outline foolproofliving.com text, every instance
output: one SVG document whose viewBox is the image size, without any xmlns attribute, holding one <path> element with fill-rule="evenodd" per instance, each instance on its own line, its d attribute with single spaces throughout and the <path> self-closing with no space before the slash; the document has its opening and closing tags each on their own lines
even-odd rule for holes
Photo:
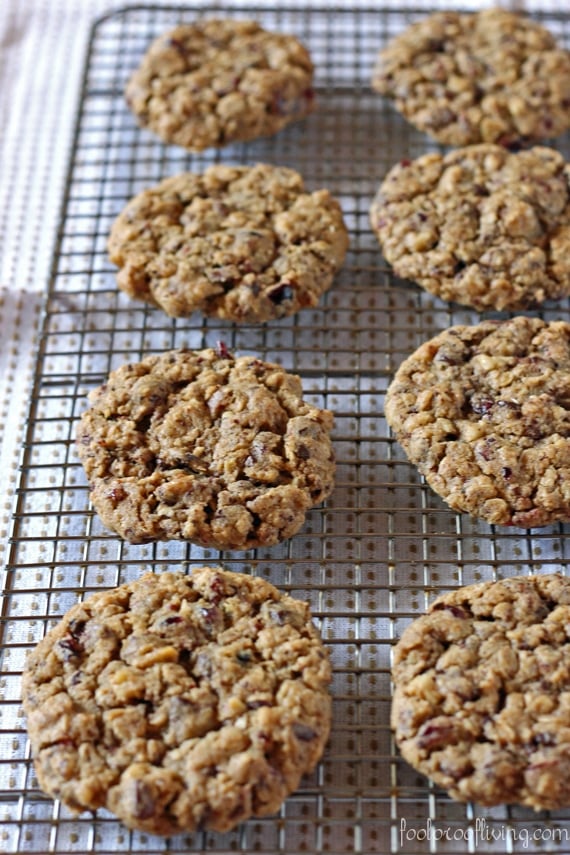
<svg viewBox="0 0 570 855">
<path fill-rule="evenodd" d="M 400 821 L 400 845 L 403 849 L 407 843 L 424 841 L 430 844 L 440 842 L 468 842 L 474 848 L 495 842 L 509 842 L 513 845 L 527 849 L 534 844 L 570 842 L 570 829 L 556 826 L 527 828 L 521 825 L 514 826 L 494 822 L 490 825 L 485 818 L 478 818 L 467 826 L 446 825 L 441 823 L 434 824 L 430 818 L 422 824 L 410 822 L 403 818 Z"/>
</svg>

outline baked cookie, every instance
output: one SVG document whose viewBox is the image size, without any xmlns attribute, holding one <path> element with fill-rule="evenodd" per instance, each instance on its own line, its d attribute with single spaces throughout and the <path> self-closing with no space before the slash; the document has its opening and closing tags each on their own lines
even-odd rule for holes
<svg viewBox="0 0 570 855">
<path fill-rule="evenodd" d="M 416 465 L 431 487 L 453 508 L 495 524 L 533 527 L 570 519 L 570 324 L 563 322 L 545 322 L 537 318 L 519 317 L 503 322 L 486 321 L 476 326 L 454 326 L 425 343 L 400 366 L 388 390 L 385 403 L 385 417 L 411 462 Z"/>
<path fill-rule="evenodd" d="M 372 86 L 376 91 L 393 100 L 394 106 L 415 126 L 440 142 L 449 145 L 463 145 L 480 142 L 495 142 L 504 145 L 519 145 L 531 141 L 555 137 L 570 128 L 570 54 L 557 46 L 555 39 L 544 27 L 524 16 L 498 8 L 490 8 L 469 15 L 451 11 L 437 12 L 413 24 L 389 42 L 379 55 L 373 75 Z"/>
<path fill-rule="evenodd" d="M 458 589 L 435 600 L 426 614 L 410 624 L 394 650 L 392 725 L 401 754 L 413 767 L 430 778 L 456 800 L 477 802 L 488 806 L 506 803 L 519 804 L 539 810 L 570 807 L 570 579 L 557 575 L 514 577 L 499 582 L 485 582 Z"/>
<path fill-rule="evenodd" d="M 183 538 L 205 547 L 239 550 L 272 545 L 295 534 L 304 522 L 307 510 L 323 501 L 333 490 L 335 465 L 330 435 L 333 414 L 304 402 L 300 378 L 275 365 L 249 356 L 233 358 L 222 345 L 218 350 L 176 350 L 148 357 L 139 363 L 124 365 L 111 373 L 106 383 L 89 394 L 91 406 L 79 420 L 76 448 L 90 482 L 92 503 L 105 525 L 132 543 Z"/>
<path fill-rule="evenodd" d="M 126 87 L 126 100 L 141 126 L 147 127 L 168 143 L 173 143 L 195 152 L 239 141 L 246 141 L 275 134 L 287 125 L 311 113 L 315 105 L 313 86 L 313 65 L 307 49 L 294 36 L 265 31 L 256 21 L 209 19 L 178 26 L 153 41 L 138 68 L 132 75 Z"/>
<path fill-rule="evenodd" d="M 387 260 L 398 276 L 413 280 L 429 292 L 443 299 L 470 306 L 481 311 L 491 308 L 502 310 L 529 307 L 570 294 L 570 167 L 558 152 L 543 146 L 514 154 L 493 144 L 481 144 L 456 150 L 444 156 L 437 153 L 426 154 L 413 161 L 403 160 L 389 171 L 373 201 L 370 213 L 371 223 Z"/>
<path fill-rule="evenodd" d="M 306 604 L 280 592 L 263 579 L 203 566 L 188 576 L 176 573 L 146 574 L 138 580 L 94 595 L 73 607 L 29 655 L 23 677 L 23 702 L 40 788 L 76 812 L 106 807 L 130 828 L 163 835 L 206 829 L 225 832 L 246 819 L 274 813 L 321 757 L 330 728 L 331 704 L 328 688 L 331 677 L 330 662 Z"/>
<path fill-rule="evenodd" d="M 306 191 L 300 174 L 288 168 L 259 164 L 253 167 L 214 165 L 201 174 L 187 173 L 171 177 L 134 197 L 112 225 L 108 245 L 111 260 L 120 268 L 117 285 L 131 297 L 152 303 L 174 317 L 187 317 L 197 310 L 204 314 L 242 323 L 258 323 L 293 314 L 300 309 L 315 306 L 345 258 L 349 238 L 339 203 L 324 189 L 311 193 Z"/>
</svg>

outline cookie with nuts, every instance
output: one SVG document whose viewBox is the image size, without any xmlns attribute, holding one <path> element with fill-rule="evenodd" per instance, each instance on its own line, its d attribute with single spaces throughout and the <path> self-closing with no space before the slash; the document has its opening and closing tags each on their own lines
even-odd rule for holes
<svg viewBox="0 0 570 855">
<path fill-rule="evenodd" d="M 570 806 L 570 745 L 568 741 L 570 678 L 570 581 L 561 575 L 515 577 L 463 587 L 437 598 L 425 614 L 409 625 L 395 647 L 393 665 L 394 692 L 391 718 L 396 741 L 405 760 L 460 802 L 473 801 L 482 805 L 517 804 L 540 810 L 554 810 Z"/>
<path fill-rule="evenodd" d="M 475 326 L 453 326 L 422 345 L 400 365 L 388 389 L 385 404 L 385 415 L 399 443 L 434 491 L 454 509 L 494 524 L 505 526 L 534 527 L 570 520 L 570 324 L 560 321 L 546 322 L 538 318 L 516 317 L 505 322 L 485 321 Z"/>
<path fill-rule="evenodd" d="M 321 757 L 329 732 L 331 716 L 330 663 L 307 604 L 282 593 L 263 579 L 210 567 L 199 567 L 188 576 L 178 573 L 148 574 L 114 589 L 96 593 L 71 608 L 29 655 L 23 675 L 23 703 L 40 788 L 75 812 L 109 809 L 130 828 L 161 835 L 202 830 L 227 831 L 246 819 L 274 813 Z"/>
<path fill-rule="evenodd" d="M 202 174 L 186 173 L 168 178 L 136 195 L 113 222 L 108 243 L 111 261 L 119 267 L 118 286 L 131 297 L 155 305 L 172 317 L 187 317 L 195 312 L 239 323 L 259 323 L 290 316 L 300 310 L 316 306 L 342 265 L 348 246 L 348 234 L 339 203 L 326 189 L 308 192 L 299 173 L 291 169 L 264 164 L 249 166 L 212 165 Z"/>
<path fill-rule="evenodd" d="M 378 56 L 372 80 L 373 88 L 389 99 L 408 121 L 443 144 L 457 146 L 488 141 L 507 146 L 518 146 L 559 136 L 570 127 L 570 53 L 558 46 L 554 37 L 545 27 L 525 15 L 498 8 L 491 8 L 472 13 L 449 11 L 436 12 L 412 24 L 388 43 Z"/>
<path fill-rule="evenodd" d="M 388 172 L 373 201 L 370 212 L 371 223 L 385 257 L 399 277 L 412 280 L 435 296 L 483 311 L 488 309 L 511 310 L 532 307 L 570 294 L 570 167 L 558 151 L 540 146 L 514 154 L 497 145 L 480 144 L 458 149 L 446 154 L 430 153 L 413 160 L 402 160 Z"/>
<path fill-rule="evenodd" d="M 328 497 L 334 486 L 335 463 L 331 437 L 333 413 L 304 401 L 301 379 L 274 364 L 249 356 L 235 357 L 222 346 L 217 349 L 169 351 L 120 367 L 111 373 L 105 384 L 90 393 L 90 406 L 83 414 L 77 427 L 77 450 L 90 484 L 92 502 L 104 525 L 132 543 L 179 539 L 214 548 L 240 550 L 273 545 L 294 535 L 304 523 L 308 511 Z"/>
<path fill-rule="evenodd" d="M 305 46 L 293 35 L 267 31 L 254 21 L 219 18 L 206 18 L 175 27 L 154 40 L 129 79 L 125 92 L 127 103 L 142 127 L 148 128 L 166 142 L 178 145 L 195 152 L 272 135 L 314 111 L 313 64 Z"/>
</svg>

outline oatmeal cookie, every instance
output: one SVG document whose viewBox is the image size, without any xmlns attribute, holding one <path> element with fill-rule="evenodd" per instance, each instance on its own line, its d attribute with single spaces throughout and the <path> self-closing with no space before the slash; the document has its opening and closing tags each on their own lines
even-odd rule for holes
<svg viewBox="0 0 570 855">
<path fill-rule="evenodd" d="M 385 405 L 386 418 L 407 455 L 432 487 L 452 508 L 496 524 L 532 527 L 570 520 L 570 324 L 563 322 L 545 322 L 537 318 L 518 317 L 504 322 L 486 321 L 474 326 L 454 326 L 425 343 L 400 366 L 388 390 Z"/>
<path fill-rule="evenodd" d="M 459 145 L 482 142 L 517 145 L 558 136 L 570 127 L 570 54 L 557 46 L 555 39 L 543 26 L 519 14 L 492 7 L 469 15 L 451 11 L 437 12 L 415 23 L 388 43 L 379 55 L 371 84 L 376 91 L 392 100 L 396 109 L 417 128 L 444 144 Z"/>
<path fill-rule="evenodd" d="M 202 174 L 187 173 L 168 178 L 134 197 L 112 225 L 108 245 L 111 261 L 119 267 L 118 286 L 131 297 L 152 303 L 174 317 L 186 317 L 199 309 L 203 314 L 242 323 L 258 323 L 290 315 L 301 309 L 315 306 L 344 261 L 349 239 L 339 203 L 324 188 L 309 194 L 299 173 L 289 168 L 258 164 L 254 167 L 213 165 Z"/>
<path fill-rule="evenodd" d="M 557 574 L 511 578 L 464 587 L 436 599 L 425 615 L 411 623 L 394 650 L 392 724 L 402 756 L 415 768 L 429 777 L 455 800 L 476 802 L 489 806 L 505 803 L 519 804 L 539 810 L 570 807 L 570 580 Z"/>
<path fill-rule="evenodd" d="M 126 100 L 141 126 L 149 128 L 164 141 L 198 152 L 210 147 L 221 147 L 229 143 L 273 135 L 292 122 L 302 119 L 313 111 L 315 104 L 313 85 L 313 65 L 307 49 L 292 35 L 268 32 L 255 22 L 224 19 L 209 19 L 178 26 L 154 40 L 126 86 Z"/>
<path fill-rule="evenodd" d="M 91 406 L 82 416 L 77 430 L 77 449 L 91 486 L 91 500 L 103 523 L 126 540 L 136 543 L 183 538 L 205 547 L 240 550 L 275 544 L 294 535 L 304 522 L 307 510 L 323 501 L 333 490 L 335 465 L 331 440 L 332 413 L 304 402 L 300 378 L 275 365 L 246 355 L 235 359 L 224 347 L 199 351 L 177 350 L 149 357 L 138 363 L 124 365 L 111 373 L 106 383 L 89 394 Z"/>
<path fill-rule="evenodd" d="M 23 702 L 40 788 L 76 812 L 106 807 L 130 828 L 163 835 L 199 830 L 227 831 L 244 820 L 273 813 L 320 759 L 330 730 L 330 664 L 307 604 L 282 593 L 263 579 L 204 566 L 185 576 L 179 573 L 146 574 L 138 580 L 97 594 L 74 606 L 29 655 L 23 677 Z"/>
<path fill-rule="evenodd" d="M 470 306 L 480 311 L 492 308 L 499 310 L 526 308 L 570 294 L 570 167 L 559 152 L 543 146 L 513 154 L 493 144 L 481 144 L 456 150 L 446 155 L 429 153 L 413 161 L 405 160 L 394 166 L 381 184 L 370 210 L 371 224 L 387 260 L 399 277 L 413 280 L 429 292 L 443 299 Z"/>
</svg>

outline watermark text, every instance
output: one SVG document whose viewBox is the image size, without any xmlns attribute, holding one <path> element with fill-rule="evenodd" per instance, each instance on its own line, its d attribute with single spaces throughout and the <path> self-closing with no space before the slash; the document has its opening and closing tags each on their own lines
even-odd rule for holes
<svg viewBox="0 0 570 855">
<path fill-rule="evenodd" d="M 403 849 L 406 843 L 424 841 L 430 844 L 440 842 L 469 842 L 475 849 L 487 843 L 510 841 L 512 845 L 516 844 L 524 849 L 528 849 L 534 843 L 555 842 L 553 843 L 570 842 L 570 828 L 563 827 L 538 827 L 530 828 L 497 823 L 490 824 L 485 818 L 476 818 L 474 822 L 465 827 L 454 825 L 435 824 L 429 817 L 423 824 L 410 823 L 403 817 L 400 821 L 400 845 Z"/>
</svg>

